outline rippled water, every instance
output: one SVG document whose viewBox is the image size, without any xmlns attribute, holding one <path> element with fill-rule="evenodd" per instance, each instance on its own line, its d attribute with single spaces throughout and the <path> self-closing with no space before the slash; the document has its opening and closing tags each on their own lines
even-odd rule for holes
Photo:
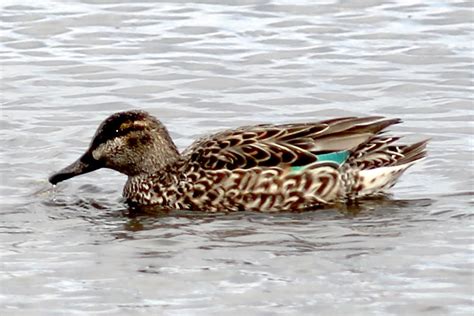
<svg viewBox="0 0 474 316">
<path fill-rule="evenodd" d="M 99 0 L 30 2 L 3 0 L 1 19 L 1 117 L 0 310 L 1 315 L 92 315 L 96 314 L 215 315 L 277 315 L 469 315 L 473 314 L 473 129 L 473 13 L 471 1 L 338 1 L 225 1 L 173 2 Z M 180 213 L 156 216 L 131 216 L 119 199 L 125 178 L 106 169 L 66 182 L 53 192 L 46 177 L 75 159 L 86 147 L 99 122 L 116 110 L 144 108 L 160 118 L 169 128 L 178 146 L 183 149 L 199 136 L 219 129 L 264 122 L 279 123 L 321 119 L 344 115 L 382 115 L 402 118 L 405 123 L 393 129 L 410 141 L 431 138 L 428 160 L 410 170 L 393 190 L 392 198 L 367 201 L 348 209 L 274 215 L 246 213 L 213 216 L 201 214 Z"/>
</svg>

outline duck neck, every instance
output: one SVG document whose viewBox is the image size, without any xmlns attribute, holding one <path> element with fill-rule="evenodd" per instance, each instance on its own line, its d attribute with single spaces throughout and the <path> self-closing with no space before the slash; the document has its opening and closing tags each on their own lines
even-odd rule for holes
<svg viewBox="0 0 474 316">
<path fill-rule="evenodd" d="M 176 147 L 173 142 L 170 142 L 166 144 L 155 143 L 151 152 L 147 154 L 141 155 L 140 159 L 141 161 L 136 165 L 140 167 L 138 167 L 135 174 L 128 175 L 130 176 L 141 176 L 148 175 L 156 173 L 179 160 L 180 155 Z"/>
<path fill-rule="evenodd" d="M 167 167 L 179 164 L 182 158 L 173 142 L 172 145 L 167 147 L 163 146 L 157 146 L 152 154 L 143 155 L 143 159 L 136 171 L 128 174 L 128 179 L 123 190 L 123 197 L 129 202 L 141 205 L 146 205 L 154 203 L 151 199 L 149 191 L 153 184 L 153 181 L 157 180 L 157 183 L 166 187 L 170 185 L 176 180 L 170 172 L 168 172 Z M 153 185 L 153 190 L 157 191 Z"/>
</svg>

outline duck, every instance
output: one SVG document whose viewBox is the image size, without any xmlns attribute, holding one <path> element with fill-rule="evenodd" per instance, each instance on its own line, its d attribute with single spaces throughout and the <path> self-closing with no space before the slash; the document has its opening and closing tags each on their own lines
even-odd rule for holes
<svg viewBox="0 0 474 316">
<path fill-rule="evenodd" d="M 180 153 L 162 122 L 144 110 L 130 110 L 113 114 L 100 124 L 87 150 L 74 162 L 51 176 L 48 181 L 54 185 L 71 178 L 102 168 L 114 169 L 128 177 L 123 190 L 123 197 L 128 205 L 136 207 L 155 207 L 161 210 L 178 210 L 212 212 L 245 211 L 273 212 L 305 210 L 328 206 L 382 194 L 394 185 L 402 174 L 410 167 L 426 157 L 427 139 L 409 145 L 396 143 L 400 137 L 385 135 L 386 127 L 401 123 L 401 119 L 379 116 L 357 117 L 343 117 L 307 123 L 273 124 L 262 124 L 225 130 L 200 138 Z"/>
</svg>

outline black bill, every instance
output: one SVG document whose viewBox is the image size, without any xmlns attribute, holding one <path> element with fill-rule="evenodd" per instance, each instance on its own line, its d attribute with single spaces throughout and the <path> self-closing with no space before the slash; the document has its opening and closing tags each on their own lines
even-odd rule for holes
<svg viewBox="0 0 474 316">
<path fill-rule="evenodd" d="M 101 163 L 93 158 L 90 153 L 86 153 L 73 163 L 54 174 L 49 178 L 49 182 L 54 185 L 58 183 L 76 176 L 91 172 L 100 168 L 103 167 Z"/>
</svg>

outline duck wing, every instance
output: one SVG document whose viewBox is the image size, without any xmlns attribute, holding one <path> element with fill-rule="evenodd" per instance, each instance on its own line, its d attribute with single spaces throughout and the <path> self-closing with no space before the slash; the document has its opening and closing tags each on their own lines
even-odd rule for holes
<svg viewBox="0 0 474 316">
<path fill-rule="evenodd" d="M 310 123 L 302 123 L 279 125 L 273 125 L 269 124 L 243 127 L 232 130 L 228 130 L 211 135 L 197 141 L 182 154 L 188 161 L 199 164 L 200 168 L 208 170 L 232 169 L 247 169 L 255 167 L 299 167 L 322 161 L 341 165 L 348 158 L 350 151 L 357 148 L 366 143 L 385 128 L 393 124 L 399 123 L 400 119 L 389 119 L 377 116 L 360 118 L 354 117 L 347 117 Z"/>
</svg>

